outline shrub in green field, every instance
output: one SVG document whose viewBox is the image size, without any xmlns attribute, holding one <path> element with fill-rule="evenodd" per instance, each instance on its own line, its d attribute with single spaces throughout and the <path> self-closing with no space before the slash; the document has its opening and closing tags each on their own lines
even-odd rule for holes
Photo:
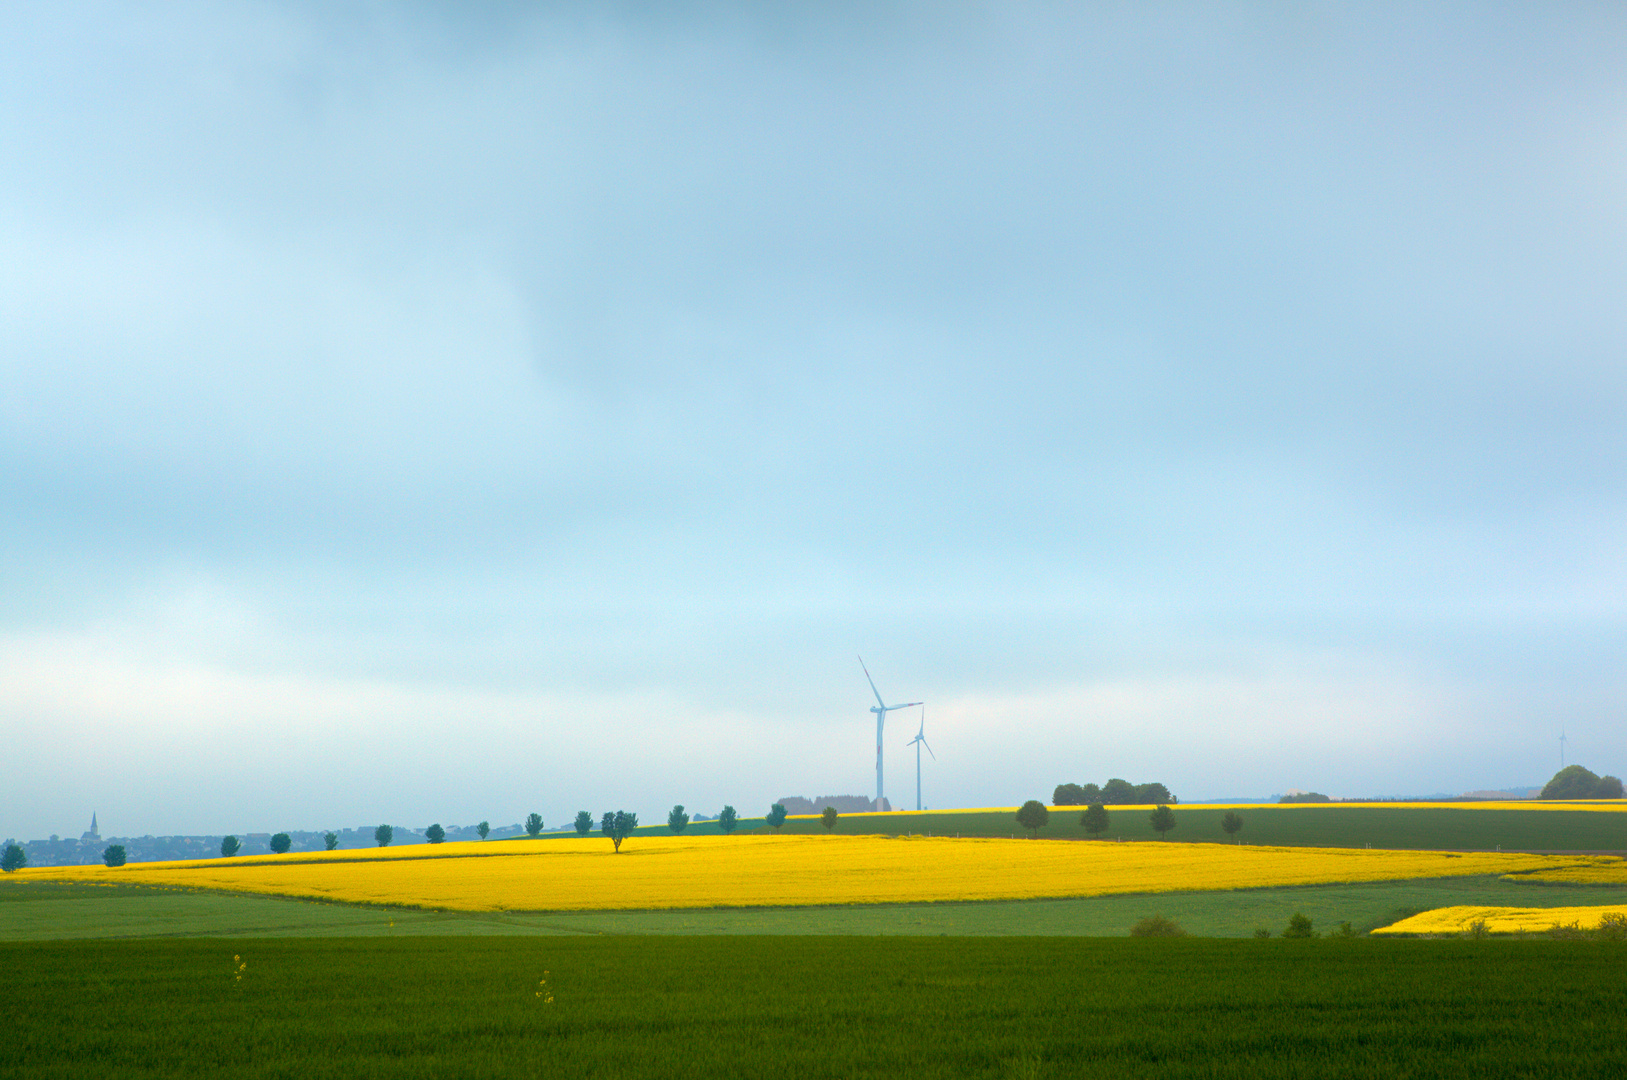
<svg viewBox="0 0 1627 1080">
<path fill-rule="evenodd" d="M 270 848 L 273 853 L 280 854 L 286 853 L 290 850 L 291 844 L 291 839 L 288 833 L 282 832 L 272 836 L 269 843 Z"/>
<path fill-rule="evenodd" d="M 1470 922 L 1465 928 L 1462 936 L 1472 939 L 1484 939 L 1490 936 L 1490 931 L 1488 925 L 1484 919 L 1477 919 Z"/>
<path fill-rule="evenodd" d="M 1262 928 L 1258 928 L 1253 931 L 1253 938 L 1260 940 L 1269 939 L 1271 935 L 1270 929 Z"/>
<path fill-rule="evenodd" d="M 1602 916 L 1595 932 L 1596 936 L 1608 940 L 1627 940 L 1627 915 L 1612 912 Z"/>
<path fill-rule="evenodd" d="M 1175 922 L 1158 913 L 1141 919 L 1130 929 L 1131 937 L 1187 937 L 1186 931 Z"/>
<path fill-rule="evenodd" d="M 26 851 L 19 845 L 12 843 L 6 845 L 3 854 L 0 854 L 0 870 L 9 873 L 25 867 L 27 863 Z"/>
<path fill-rule="evenodd" d="M 1290 919 L 1287 927 L 1283 932 L 1281 936 L 1285 938 L 1310 938 L 1314 936 L 1312 919 L 1297 911 Z"/>
<path fill-rule="evenodd" d="M 116 867 L 125 865 L 127 856 L 125 846 L 117 844 L 107 846 L 104 851 L 102 857 L 105 864 L 110 867 Z"/>
<path fill-rule="evenodd" d="M 1045 826 L 1048 821 L 1048 812 L 1043 803 L 1032 799 L 1026 801 L 1018 811 L 1015 817 L 1018 823 L 1029 830 L 1032 837 L 1037 837 L 1038 829 Z"/>
<path fill-rule="evenodd" d="M 223 838 L 220 850 L 223 857 L 229 858 L 237 855 L 240 850 L 241 846 L 240 842 L 235 835 L 229 835 Z"/>
<path fill-rule="evenodd" d="M 1358 936 L 1351 923 L 1347 921 L 1338 924 L 1338 928 L 1329 936 L 1345 938 L 1353 938 Z"/>
<path fill-rule="evenodd" d="M 719 829 L 725 834 L 732 834 L 738 824 L 738 815 L 735 809 L 730 805 L 725 805 L 717 818 Z"/>
</svg>

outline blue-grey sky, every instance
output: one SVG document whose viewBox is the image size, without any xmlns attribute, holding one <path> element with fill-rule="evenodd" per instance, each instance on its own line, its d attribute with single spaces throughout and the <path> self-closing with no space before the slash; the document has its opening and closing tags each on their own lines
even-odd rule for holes
<svg viewBox="0 0 1627 1080">
<path fill-rule="evenodd" d="M 927 700 L 929 806 L 1012 804 L 1068 781 L 1161 779 L 1187 799 L 1311 788 L 1343 796 L 1541 784 L 1556 768 L 1562 727 L 1572 760 L 1619 775 L 1627 765 L 1627 473 L 1627 13 L 1618 5 L 490 5 L 258 4 L 13 5 L 0 12 L 0 704 L 8 772 L 0 834 L 78 833 L 95 809 L 106 831 L 126 835 L 567 818 L 580 808 L 760 812 L 775 796 L 870 792 L 874 726 L 858 653 L 891 697 Z M 889 797 L 912 806 L 914 723 L 896 713 L 888 728 Z"/>
</svg>

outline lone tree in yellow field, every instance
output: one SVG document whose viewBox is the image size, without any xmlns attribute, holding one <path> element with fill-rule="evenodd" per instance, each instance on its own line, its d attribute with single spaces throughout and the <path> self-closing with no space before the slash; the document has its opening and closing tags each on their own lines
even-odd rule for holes
<svg viewBox="0 0 1627 1080">
<path fill-rule="evenodd" d="M 1031 831 L 1031 838 L 1037 838 L 1038 829 L 1046 825 L 1048 821 L 1048 812 L 1044 804 L 1036 800 L 1028 800 L 1022 806 L 1017 813 L 1016 817 L 1019 824 Z"/>
<path fill-rule="evenodd" d="M 619 853 L 620 843 L 638 827 L 637 814 L 623 811 L 613 812 L 606 812 L 601 823 L 601 831 L 612 840 L 615 851 Z"/>
<path fill-rule="evenodd" d="M 668 820 L 668 827 L 675 834 L 683 832 L 691 820 L 691 816 L 687 813 L 683 804 L 676 804 L 669 813 Z"/>
</svg>

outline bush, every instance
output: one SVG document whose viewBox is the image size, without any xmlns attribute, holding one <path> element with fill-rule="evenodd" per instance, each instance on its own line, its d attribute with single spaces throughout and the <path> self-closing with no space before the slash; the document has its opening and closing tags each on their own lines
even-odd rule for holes
<svg viewBox="0 0 1627 1080">
<path fill-rule="evenodd" d="M 725 834 L 732 834 L 738 824 L 738 816 L 736 810 L 730 805 L 725 805 L 717 818 L 720 830 Z"/>
<path fill-rule="evenodd" d="M 766 816 L 766 823 L 777 830 L 781 828 L 787 819 L 787 809 L 782 803 L 774 803 Z"/>
<path fill-rule="evenodd" d="M 107 847 L 102 854 L 103 862 L 110 867 L 118 867 L 126 864 L 126 848 L 122 845 L 115 844 Z"/>
<path fill-rule="evenodd" d="M 1253 937 L 1258 940 L 1262 940 L 1269 939 L 1271 935 L 1270 929 L 1262 928 L 1256 928 L 1253 932 Z"/>
<path fill-rule="evenodd" d="M 1607 775 L 1601 777 L 1596 787 L 1594 797 L 1599 799 L 1622 798 L 1624 794 L 1623 784 L 1622 780 L 1613 776 Z"/>
<path fill-rule="evenodd" d="M 337 848 L 340 837 L 336 832 L 329 831 L 324 834 L 324 838 L 325 849 L 331 851 Z"/>
<path fill-rule="evenodd" d="M 1484 939 L 1490 936 L 1489 926 L 1484 919 L 1475 919 L 1466 926 L 1462 936 L 1472 939 Z"/>
<path fill-rule="evenodd" d="M 1337 929 L 1329 936 L 1344 938 L 1353 938 L 1358 936 L 1351 923 L 1347 921 L 1338 924 Z"/>
<path fill-rule="evenodd" d="M 1301 913 L 1297 912 L 1290 919 L 1287 927 L 1283 932 L 1281 936 L 1285 938 L 1311 938 L 1315 936 L 1312 929 L 1313 925 L 1312 920 Z"/>
<path fill-rule="evenodd" d="M 1609 940 L 1622 940 L 1627 939 L 1627 915 L 1615 912 L 1605 913 L 1601 918 L 1595 932 L 1598 937 Z"/>
<path fill-rule="evenodd" d="M 227 858 L 236 856 L 240 850 L 241 846 L 240 842 L 235 835 L 229 835 L 223 838 L 220 849 L 222 856 Z"/>
<path fill-rule="evenodd" d="M 425 834 L 426 840 L 431 844 L 439 844 L 444 842 L 446 834 L 444 828 L 438 823 L 434 823 L 426 829 Z"/>
<path fill-rule="evenodd" d="M 1129 931 L 1132 937 L 1184 937 L 1188 934 L 1175 922 L 1159 914 L 1140 919 Z"/>
<path fill-rule="evenodd" d="M 834 806 L 826 806 L 821 815 L 821 822 L 828 831 L 833 829 L 838 819 L 838 812 Z"/>
<path fill-rule="evenodd" d="M 1097 836 L 1106 831 L 1110 825 L 1110 815 L 1103 804 L 1097 802 L 1091 804 L 1081 816 L 1081 824 L 1087 833 L 1093 836 Z"/>
<path fill-rule="evenodd" d="M 382 847 L 389 846 L 393 840 L 393 827 L 387 824 L 381 824 L 375 829 L 374 836 L 377 846 Z"/>
<path fill-rule="evenodd" d="M 544 821 L 540 814 L 533 812 L 526 818 L 524 825 L 526 833 L 533 838 L 539 837 L 544 825 Z"/>
<path fill-rule="evenodd" d="M 483 820 L 477 825 L 476 830 L 481 840 L 486 840 L 490 832 L 490 826 L 488 821 Z M 588 826 L 591 827 L 591 818 L 589 818 Z M 580 829 L 579 827 L 579 831 L 586 831 Z"/>
<path fill-rule="evenodd" d="M 269 845 L 272 852 L 278 854 L 283 854 L 288 852 L 291 846 L 291 839 L 288 833 L 277 833 L 271 837 Z"/>
<path fill-rule="evenodd" d="M 586 836 L 591 830 L 593 826 L 593 820 L 591 814 L 585 810 L 581 810 L 577 814 L 574 820 L 574 827 L 579 835 Z"/>
<path fill-rule="evenodd" d="M 1331 802 L 1330 797 L 1324 794 L 1313 792 L 1303 792 L 1295 794 L 1279 796 L 1279 803 L 1326 803 Z"/>
<path fill-rule="evenodd" d="M 1025 802 L 1016 814 L 1016 820 L 1025 828 L 1029 829 L 1031 833 L 1031 838 L 1037 838 L 1038 829 L 1046 825 L 1048 821 L 1048 810 L 1040 801 L 1031 799 Z"/>
<path fill-rule="evenodd" d="M 19 845 L 15 843 L 10 843 L 5 846 L 4 853 L 0 855 L 0 870 L 9 873 L 25 867 L 27 863 L 27 856 L 25 850 Z"/>
<path fill-rule="evenodd" d="M 690 822 L 691 818 L 682 804 L 676 804 L 669 813 L 668 820 L 669 829 L 675 834 L 681 833 Z"/>
</svg>

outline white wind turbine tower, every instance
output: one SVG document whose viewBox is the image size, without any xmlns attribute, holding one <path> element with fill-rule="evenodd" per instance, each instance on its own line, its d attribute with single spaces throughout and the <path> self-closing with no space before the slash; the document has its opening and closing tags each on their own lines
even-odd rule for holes
<svg viewBox="0 0 1627 1080">
<path fill-rule="evenodd" d="M 916 745 L 917 771 L 917 800 L 916 811 L 922 810 L 921 784 L 921 767 L 920 750 L 924 746 L 935 762 L 935 756 L 924 738 L 924 705 L 922 705 L 921 723 L 917 736 L 905 745 Z"/>
<path fill-rule="evenodd" d="M 923 705 L 922 701 L 889 706 L 882 699 L 867 668 L 860 657 L 860 662 L 877 700 L 878 706 L 869 708 L 877 716 L 876 759 L 876 800 L 878 807 L 884 796 L 883 771 L 883 730 L 886 713 L 894 710 Z"/>
</svg>

